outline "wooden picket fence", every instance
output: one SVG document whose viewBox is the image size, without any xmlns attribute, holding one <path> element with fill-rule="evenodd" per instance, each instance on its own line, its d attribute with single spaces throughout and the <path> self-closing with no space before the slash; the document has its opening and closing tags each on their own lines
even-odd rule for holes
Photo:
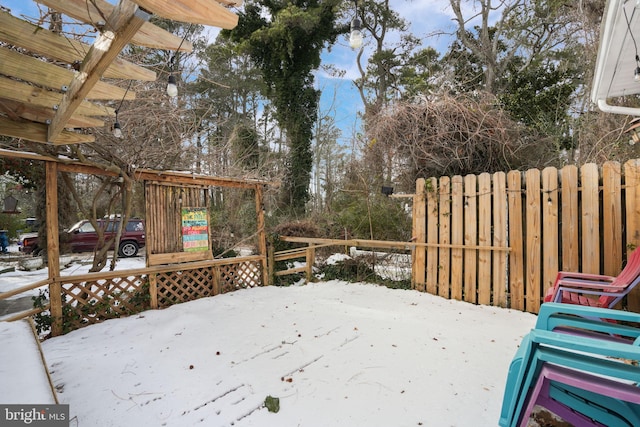
<svg viewBox="0 0 640 427">
<path fill-rule="evenodd" d="M 413 282 L 416 289 L 449 298 L 481 304 L 505 307 L 536 313 L 548 288 L 552 286 L 558 271 L 576 271 L 614 275 L 619 273 L 629 252 L 640 244 L 640 160 L 632 160 L 625 163 L 608 162 L 600 167 L 596 164 L 570 165 L 559 169 L 551 167 L 541 170 L 516 171 L 417 180 L 413 211 L 415 249 L 413 267 Z M 629 310 L 640 311 L 640 288 L 627 297 L 626 306 Z"/>
</svg>

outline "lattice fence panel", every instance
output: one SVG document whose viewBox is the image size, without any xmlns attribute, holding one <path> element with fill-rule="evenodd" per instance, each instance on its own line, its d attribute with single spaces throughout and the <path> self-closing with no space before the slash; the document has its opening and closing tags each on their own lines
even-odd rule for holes
<svg viewBox="0 0 640 427">
<path fill-rule="evenodd" d="M 212 266 L 198 269 L 179 271 L 173 272 L 159 273 L 157 277 L 158 307 L 165 307 L 176 304 L 214 295 L 213 287 L 214 281 Z"/>
<path fill-rule="evenodd" d="M 262 264 L 258 261 L 249 261 L 236 264 L 223 265 L 219 267 L 220 271 L 220 283 L 221 293 L 230 292 L 239 289 L 253 287 L 262 285 L 261 276 L 262 278 Z"/>
<path fill-rule="evenodd" d="M 146 275 L 121 277 L 91 281 L 62 283 L 64 330 L 73 330 L 84 326 L 101 322 L 108 319 L 135 314 L 150 308 L 150 302 L 148 280 Z"/>
</svg>

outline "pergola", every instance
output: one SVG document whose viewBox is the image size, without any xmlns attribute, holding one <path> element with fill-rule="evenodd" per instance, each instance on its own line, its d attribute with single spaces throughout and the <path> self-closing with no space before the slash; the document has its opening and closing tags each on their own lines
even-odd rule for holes
<svg viewBox="0 0 640 427">
<path fill-rule="evenodd" d="M 236 27 L 238 17 L 226 7 L 240 5 L 242 0 L 119 0 L 115 5 L 103 0 L 35 0 L 51 9 L 94 27 L 98 35 L 92 45 L 73 40 L 13 16 L 8 11 L 0 11 L 0 127 L 0 134 L 41 143 L 59 145 L 92 142 L 96 139 L 91 133 L 92 128 L 104 126 L 104 117 L 115 117 L 115 110 L 100 102 L 135 98 L 135 93 L 105 82 L 102 78 L 153 81 L 157 78 L 154 72 L 118 57 L 127 44 L 167 50 L 192 51 L 192 44 L 148 22 L 152 15 L 173 20 L 230 29 Z"/>
<path fill-rule="evenodd" d="M 88 165 L 62 158 L 47 157 L 34 153 L 0 149 L 0 157 L 11 157 L 45 162 L 46 176 L 46 210 L 48 279 L 42 283 L 27 285 L 12 294 L 48 284 L 51 301 L 52 333 L 56 335 L 62 332 L 63 305 L 73 301 L 79 316 L 96 300 L 112 301 L 112 305 L 106 312 L 83 318 L 85 322 L 99 321 L 113 314 L 120 315 L 130 309 L 127 294 L 146 292 L 150 295 L 150 308 L 157 308 L 246 286 L 254 286 L 268 283 L 262 192 L 266 182 L 199 175 L 188 173 L 137 169 L 134 178 L 145 183 L 147 222 L 147 265 L 142 271 L 95 273 L 78 277 L 61 277 L 59 261 L 57 182 L 58 172 L 113 176 L 118 174 L 106 166 Z M 149 18 L 154 15 L 173 20 L 231 29 L 237 25 L 238 17 L 227 7 L 240 5 L 242 0 L 119 0 L 115 5 L 104 0 L 35 0 L 49 8 L 94 27 L 98 34 L 92 46 L 73 40 L 0 10 L 0 135 L 51 145 L 83 144 L 96 141 L 91 129 L 104 126 L 104 118 L 115 116 L 116 111 L 104 103 L 135 98 L 135 93 L 106 82 L 102 78 L 153 81 L 157 78 L 154 72 L 118 57 L 127 44 L 167 50 L 192 51 L 191 43 L 150 23 Z M 216 186 L 254 191 L 257 222 L 258 255 L 227 261 L 214 259 L 208 234 L 207 190 Z M 191 251 L 184 243 L 186 214 L 206 215 L 198 237 L 208 241 L 199 250 Z M 35 309 L 16 317 L 26 317 L 39 311 Z"/>
</svg>

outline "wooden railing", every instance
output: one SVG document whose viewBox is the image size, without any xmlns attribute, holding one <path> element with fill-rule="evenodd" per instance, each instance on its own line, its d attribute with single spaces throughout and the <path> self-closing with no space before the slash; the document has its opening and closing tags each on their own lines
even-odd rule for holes
<svg viewBox="0 0 640 427">
<path fill-rule="evenodd" d="M 136 269 L 94 273 L 59 277 L 53 280 L 43 280 L 0 294 L 0 301 L 38 288 L 47 287 L 49 292 L 49 302 L 40 307 L 18 313 L 2 319 L 6 321 L 14 321 L 48 311 L 63 313 L 59 318 L 51 318 L 52 322 L 59 322 L 61 330 L 65 332 L 105 320 L 129 315 L 148 309 L 155 309 L 167 307 L 171 305 L 228 292 L 238 289 L 264 285 L 262 270 L 264 263 L 264 256 L 249 256 Z"/>
</svg>

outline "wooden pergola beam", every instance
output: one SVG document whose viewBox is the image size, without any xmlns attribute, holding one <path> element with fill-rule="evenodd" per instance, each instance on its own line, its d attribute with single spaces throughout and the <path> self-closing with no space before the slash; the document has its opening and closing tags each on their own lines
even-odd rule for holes
<svg viewBox="0 0 640 427">
<path fill-rule="evenodd" d="M 12 45 L 21 47 L 35 54 L 46 56 L 56 60 L 68 63 L 81 62 L 91 46 L 62 36 L 17 18 L 6 12 L 0 11 L 0 40 Z M 104 77 L 148 81 L 156 81 L 156 73 L 147 69 L 117 57 L 113 63 L 104 73 Z"/>
<path fill-rule="evenodd" d="M 108 25 L 110 29 L 102 33 L 94 43 L 85 58 L 78 72 L 71 83 L 69 90 L 64 97 L 62 103 L 49 127 L 48 134 L 48 139 L 53 142 L 61 133 L 67 121 L 101 77 L 104 72 L 121 51 L 128 43 L 142 25 L 149 18 L 148 14 L 139 9 L 137 5 L 127 0 L 121 0 L 108 19 Z"/>
<path fill-rule="evenodd" d="M 53 111 L 59 110 L 60 106 L 63 101 L 63 95 L 58 92 L 54 92 L 25 83 L 23 83 L 0 76 L 0 99 L 7 99 L 39 107 L 47 108 Z M 82 100 L 81 99 L 74 113 L 90 116 L 115 116 L 115 110 L 112 108 Z"/>
<path fill-rule="evenodd" d="M 21 119 L 41 123 L 48 123 L 53 119 L 55 111 L 49 108 L 40 107 L 6 99 L 0 99 L 0 111 L 4 112 L 7 116 L 13 120 L 20 121 Z M 104 121 L 93 117 L 78 114 L 74 114 L 68 121 L 67 126 L 73 128 L 91 128 L 104 126 Z"/>
<path fill-rule="evenodd" d="M 35 58 L 23 55 L 15 51 L 0 47 L 0 74 L 10 76 L 58 91 L 62 91 L 70 84 L 74 77 L 75 72 L 63 68 L 51 63 L 45 62 Z M 135 93 L 99 80 L 87 95 L 87 99 L 118 100 L 122 99 L 131 100 L 135 99 Z"/>
<path fill-rule="evenodd" d="M 226 29 L 232 29 L 238 24 L 238 16 L 214 0 L 173 0 L 169 1 L 163 0 L 135 0 L 139 5 L 157 15 L 165 18 L 179 21 L 220 27 Z"/>
<path fill-rule="evenodd" d="M 87 135 L 63 130 L 55 140 L 51 141 L 48 137 L 47 131 L 48 129 L 47 125 L 38 123 L 14 121 L 0 116 L 0 134 L 16 138 L 20 138 L 36 142 L 45 143 L 50 143 L 54 145 L 77 144 L 82 143 L 95 142 L 95 137 L 92 135 Z"/>
<path fill-rule="evenodd" d="M 104 0 L 36 0 L 36 1 L 80 21 L 94 25 L 101 26 L 97 24 L 105 23 L 105 18 L 111 14 L 116 7 Z M 176 50 L 190 52 L 194 49 L 191 43 L 146 21 L 135 36 L 131 38 L 131 42 L 136 45 L 159 49 Z M 175 0 L 162 0 L 168 3 Z M 111 29 L 105 27 L 105 31 Z"/>
</svg>

